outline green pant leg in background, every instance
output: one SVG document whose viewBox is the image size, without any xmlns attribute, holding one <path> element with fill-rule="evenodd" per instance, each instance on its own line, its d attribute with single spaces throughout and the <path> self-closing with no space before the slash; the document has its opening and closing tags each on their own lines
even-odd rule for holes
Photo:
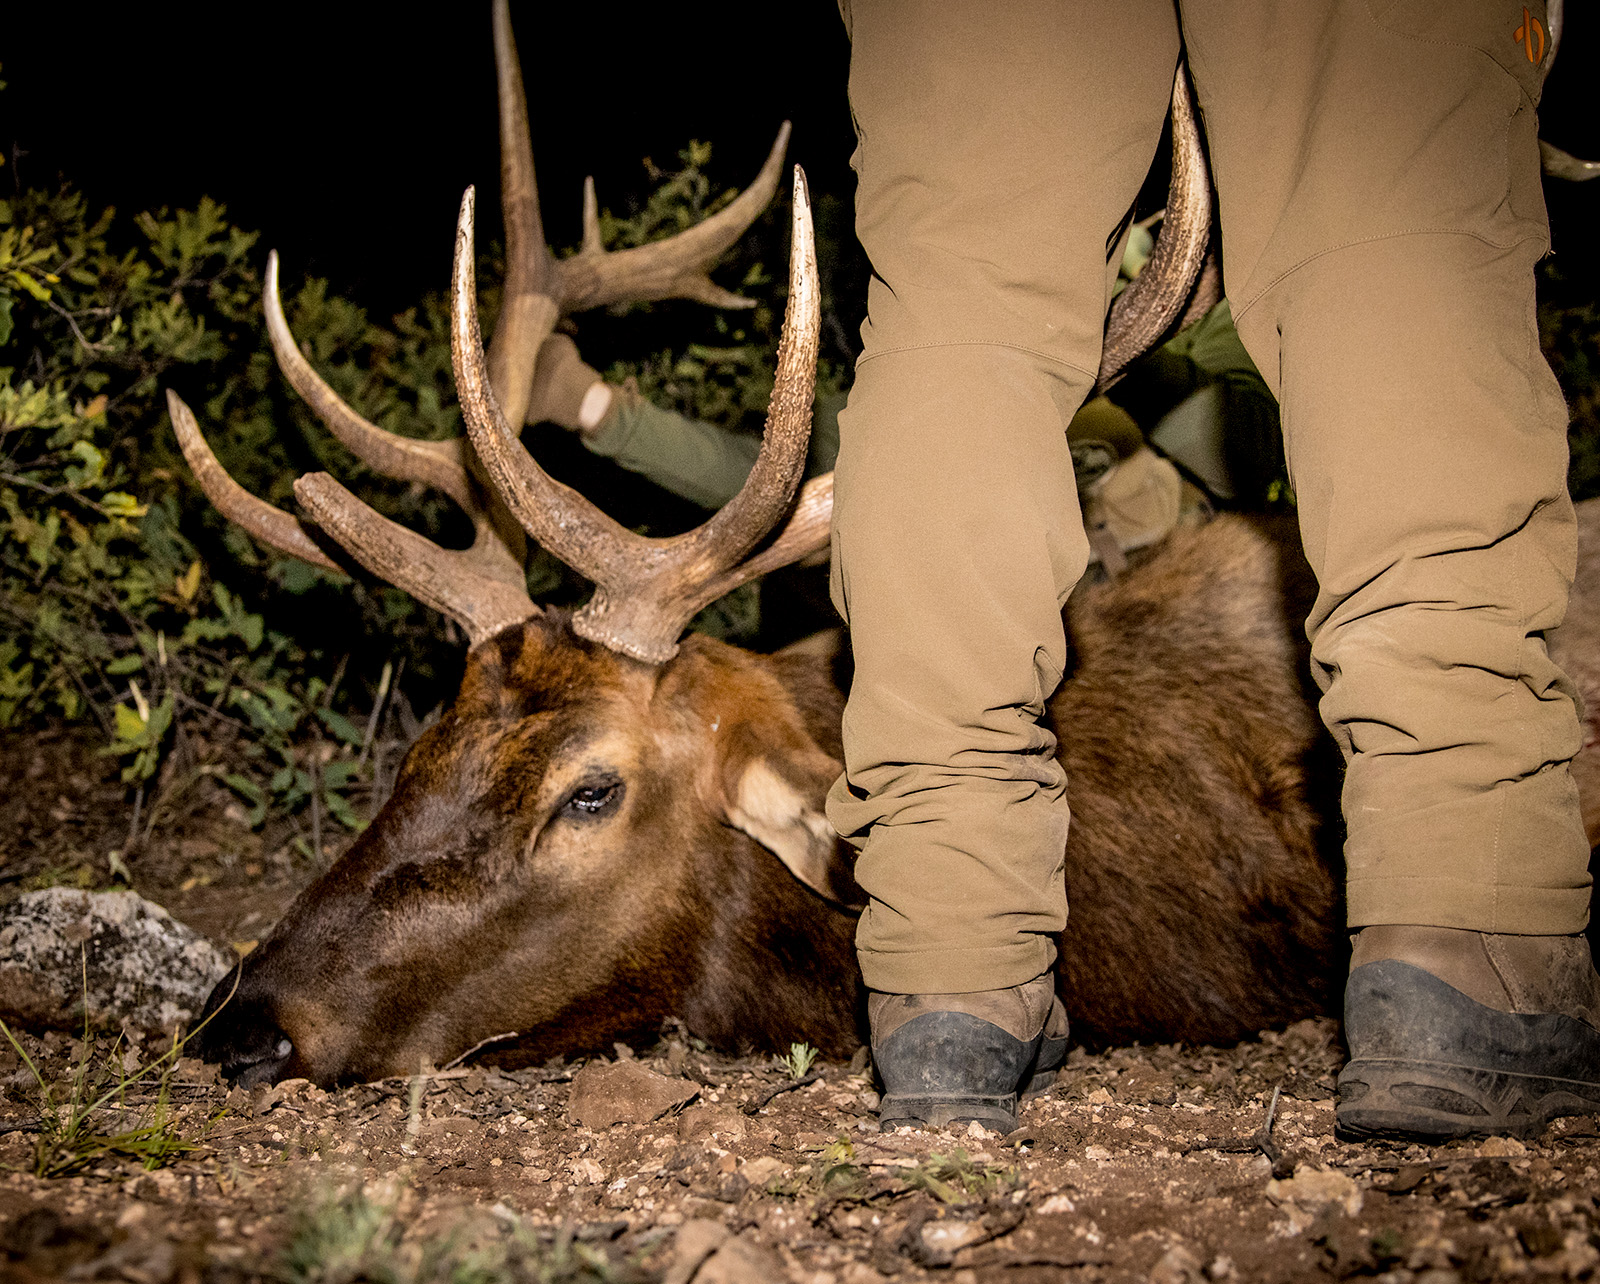
<svg viewBox="0 0 1600 1284">
<path fill-rule="evenodd" d="M 659 407 L 634 392 L 617 389 L 609 412 L 594 431 L 581 434 L 586 448 L 684 498 L 710 509 L 720 508 L 738 493 L 754 464 L 761 443 L 758 437 L 724 428 Z M 815 400 L 806 478 L 833 470 L 838 448 L 838 415 L 844 403 L 843 395 L 820 390 Z"/>
<path fill-rule="evenodd" d="M 1565 404 L 1537 345 L 1533 265 L 1548 246 L 1534 114 L 1542 72 L 1514 37 L 1526 14 L 1520 1 L 1182 0 L 1183 25 L 1219 193 L 1228 293 L 1243 342 L 1279 395 L 1302 534 L 1321 592 L 1308 625 L 1323 716 L 1349 764 L 1344 788 L 1351 925 L 1414 924 L 1517 934 L 1566 934 L 1583 930 L 1589 902 L 1588 853 L 1567 764 L 1581 743 L 1571 685 L 1548 659 L 1542 633 L 1561 621 L 1575 561 L 1574 522 L 1565 487 Z"/>
<path fill-rule="evenodd" d="M 828 817 L 861 850 L 855 874 L 870 898 L 857 935 L 866 984 L 897 994 L 986 990 L 1021 985 L 1047 970 L 1066 917 L 1063 858 L 1068 818 L 1065 781 L 1041 714 L 1066 662 L 1059 608 L 1088 561 L 1064 429 L 1094 380 L 1123 221 L 1150 163 L 1167 109 L 1178 46 L 1174 12 L 1161 2 L 1124 5 L 1113 24 L 1098 11 L 1061 3 L 909 4 L 855 0 L 847 14 L 853 46 L 849 93 L 858 131 L 857 231 L 873 266 L 863 352 L 841 426 L 833 529 L 835 602 L 850 624 L 856 670 L 843 725 L 846 771 L 829 796 Z"/>
</svg>

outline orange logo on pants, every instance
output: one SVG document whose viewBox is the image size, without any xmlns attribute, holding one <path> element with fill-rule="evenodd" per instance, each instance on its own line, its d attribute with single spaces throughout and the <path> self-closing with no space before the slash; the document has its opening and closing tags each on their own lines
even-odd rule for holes
<svg viewBox="0 0 1600 1284">
<path fill-rule="evenodd" d="M 1528 8 L 1524 7 L 1522 24 L 1514 31 L 1513 38 L 1523 46 L 1530 63 L 1538 64 L 1544 56 L 1546 40 L 1544 28 L 1537 18 L 1532 17 Z"/>
</svg>

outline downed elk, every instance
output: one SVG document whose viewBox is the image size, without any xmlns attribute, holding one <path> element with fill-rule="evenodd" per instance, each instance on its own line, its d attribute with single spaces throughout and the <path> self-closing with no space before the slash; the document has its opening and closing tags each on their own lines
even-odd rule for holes
<svg viewBox="0 0 1600 1284">
<path fill-rule="evenodd" d="M 298 1074 L 324 1083 L 404 1072 L 514 1029 L 522 1056 L 542 1058 L 653 1031 L 670 1014 L 721 1045 L 811 1043 L 835 1055 L 855 1046 L 860 989 L 852 945 L 857 887 L 820 807 L 838 767 L 844 660 L 835 634 L 762 657 L 682 631 L 697 609 L 741 582 L 817 550 L 826 542 L 832 479 L 819 477 L 794 497 L 805 458 L 819 314 L 808 200 L 796 171 L 789 301 L 765 442 L 745 489 L 701 528 L 665 541 L 635 536 L 542 472 L 518 441 L 539 345 L 561 313 L 623 298 L 722 298 L 705 269 L 759 211 L 778 183 L 783 136 L 753 188 L 721 214 L 671 240 L 611 255 L 601 251 L 590 198 L 583 251 L 559 263 L 543 244 L 515 54 L 504 3 L 495 6 L 509 262 L 506 303 L 486 361 L 477 329 L 469 192 L 458 231 L 452 295 L 453 359 L 469 440 L 427 444 L 385 434 L 344 407 L 299 353 L 282 314 L 273 261 L 264 297 L 283 372 L 338 438 L 378 471 L 442 489 L 473 518 L 473 546 L 448 551 L 376 514 L 325 473 L 301 477 L 294 490 L 312 525 L 252 498 L 222 472 L 186 405 L 170 395 L 173 422 L 194 472 L 219 509 L 267 543 L 330 567 L 353 561 L 458 621 L 472 644 L 455 704 L 408 752 L 390 801 L 341 860 L 304 892 L 266 943 L 246 960 L 235 997 L 203 1032 L 203 1051 L 247 1083 Z M 1078 669 L 1052 701 L 1076 811 L 1066 862 L 1073 923 L 1061 942 L 1061 991 L 1082 1038 L 1226 1040 L 1317 1010 L 1338 937 L 1336 881 L 1319 842 L 1319 809 L 1308 794 L 1320 745 L 1296 640 L 1307 586 L 1297 559 L 1245 522 L 1227 519 L 1181 537 L 1134 576 L 1078 595 L 1069 611 Z M 1104 367 L 1107 378 L 1196 305 L 1209 197 L 1180 79 L 1173 108 L 1181 135 L 1165 244 L 1112 319 Z M 524 531 L 597 584 L 591 603 L 572 615 L 536 608 L 524 590 Z"/>
</svg>

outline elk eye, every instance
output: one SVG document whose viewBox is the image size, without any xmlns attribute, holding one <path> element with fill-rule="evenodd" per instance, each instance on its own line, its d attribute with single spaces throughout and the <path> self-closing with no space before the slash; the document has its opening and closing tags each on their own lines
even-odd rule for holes
<svg viewBox="0 0 1600 1284">
<path fill-rule="evenodd" d="M 591 816 L 600 813 L 613 805 L 620 799 L 622 792 L 621 782 L 609 781 L 583 785 L 574 790 L 567 802 L 567 809 Z"/>
</svg>

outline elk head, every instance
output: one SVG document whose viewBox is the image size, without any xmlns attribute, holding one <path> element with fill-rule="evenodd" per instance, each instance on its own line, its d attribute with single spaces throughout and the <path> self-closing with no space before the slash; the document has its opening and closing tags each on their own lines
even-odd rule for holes
<svg viewBox="0 0 1600 1284">
<path fill-rule="evenodd" d="M 504 0 L 494 8 L 508 261 L 505 303 L 487 356 L 479 334 L 473 264 L 474 196 L 462 202 L 452 277 L 452 360 L 468 437 L 443 443 L 399 438 L 368 423 L 337 398 L 297 349 L 279 302 L 277 256 L 270 258 L 263 301 L 280 368 L 331 431 L 376 471 L 441 489 L 473 519 L 472 547 L 449 551 L 377 514 L 326 473 L 302 476 L 293 488 L 309 524 L 246 493 L 221 469 L 185 404 L 169 391 L 172 420 L 192 470 L 217 508 L 266 543 L 328 568 L 359 567 L 402 588 L 462 625 L 472 647 L 455 704 L 408 752 L 389 802 L 346 854 L 300 896 L 273 934 L 213 996 L 200 1050 L 244 1083 L 300 1074 L 323 1083 L 407 1072 L 513 1030 L 527 1058 L 603 1046 L 677 1015 L 719 1043 L 773 1045 L 801 1038 L 835 1054 L 854 1044 L 858 982 L 852 945 L 856 888 L 820 804 L 839 767 L 840 692 L 820 654 L 759 657 L 682 631 L 699 609 L 741 584 L 827 545 L 832 476 L 799 485 L 806 456 L 820 319 L 820 295 L 805 178 L 795 170 L 789 295 L 764 443 L 744 489 L 700 528 L 663 540 L 631 533 L 543 471 L 519 442 L 539 347 L 561 314 L 616 301 L 686 297 L 728 306 L 748 302 L 713 285 L 706 270 L 763 208 L 778 185 L 787 125 L 753 186 L 715 216 L 667 241 L 609 254 L 602 249 L 592 184 L 586 188 L 583 248 L 558 261 L 543 242 L 520 76 Z M 1196 142 L 1176 149 L 1186 170 L 1150 271 L 1120 300 L 1106 357 L 1108 379 L 1191 307 L 1210 211 Z M 524 587 L 525 534 L 595 582 L 592 599 L 571 616 L 535 606 Z"/>
</svg>

